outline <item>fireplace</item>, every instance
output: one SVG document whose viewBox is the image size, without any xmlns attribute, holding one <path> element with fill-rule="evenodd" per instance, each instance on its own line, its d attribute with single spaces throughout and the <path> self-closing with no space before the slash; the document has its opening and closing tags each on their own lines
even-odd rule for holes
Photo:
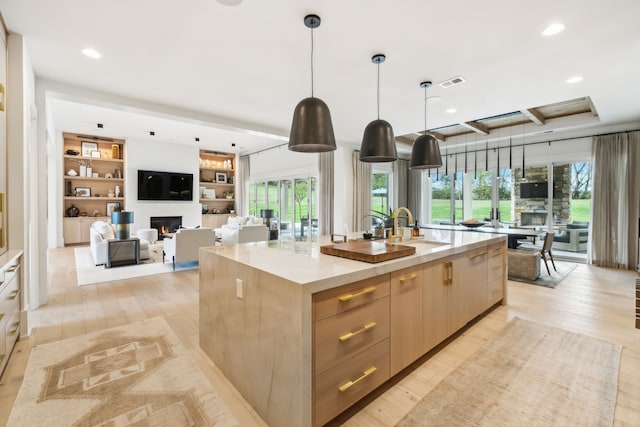
<svg viewBox="0 0 640 427">
<path fill-rule="evenodd" d="M 546 224 L 547 216 L 547 212 L 521 212 L 521 225 L 526 226 L 531 226 L 540 225 L 542 226 Z"/>
<path fill-rule="evenodd" d="M 163 216 L 161 217 L 150 217 L 150 227 L 158 230 L 158 239 L 161 240 L 166 236 L 171 233 L 175 233 L 182 225 L 182 216 Z"/>
</svg>

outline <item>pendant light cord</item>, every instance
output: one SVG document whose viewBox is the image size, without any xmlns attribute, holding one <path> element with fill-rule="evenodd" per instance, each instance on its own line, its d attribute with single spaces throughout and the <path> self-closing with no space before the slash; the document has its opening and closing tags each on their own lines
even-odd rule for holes
<svg viewBox="0 0 640 427">
<path fill-rule="evenodd" d="M 424 121 L 425 135 L 427 132 L 427 87 L 429 87 L 425 85 L 424 91 L 425 89 L 424 102 L 424 117 L 425 117 Z"/>
<path fill-rule="evenodd" d="M 314 95 L 314 42 L 313 27 L 311 27 L 311 59 L 310 63 L 311 67 L 311 96 L 313 99 Z"/>
<path fill-rule="evenodd" d="M 377 111 L 378 121 L 380 118 L 380 62 L 378 62 L 377 65 Z"/>
</svg>

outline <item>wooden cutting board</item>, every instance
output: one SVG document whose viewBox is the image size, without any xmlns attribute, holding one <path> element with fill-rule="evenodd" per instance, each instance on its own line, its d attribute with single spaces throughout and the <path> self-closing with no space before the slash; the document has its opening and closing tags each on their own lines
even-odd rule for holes
<svg viewBox="0 0 640 427">
<path fill-rule="evenodd" d="M 412 246 L 407 246 L 388 243 L 383 241 L 365 240 L 357 240 L 343 243 L 334 243 L 320 247 L 320 252 L 324 254 L 331 255 L 372 263 L 376 263 L 415 254 L 417 249 Z"/>
</svg>

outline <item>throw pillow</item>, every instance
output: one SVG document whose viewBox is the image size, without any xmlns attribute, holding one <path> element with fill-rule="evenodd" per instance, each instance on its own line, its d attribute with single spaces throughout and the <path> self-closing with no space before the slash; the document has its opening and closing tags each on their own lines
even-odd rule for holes
<svg viewBox="0 0 640 427">
<path fill-rule="evenodd" d="M 96 221 L 93 226 L 94 229 L 101 235 L 103 239 L 113 239 L 115 238 L 115 234 L 112 225 L 106 222 L 102 221 Z"/>
</svg>

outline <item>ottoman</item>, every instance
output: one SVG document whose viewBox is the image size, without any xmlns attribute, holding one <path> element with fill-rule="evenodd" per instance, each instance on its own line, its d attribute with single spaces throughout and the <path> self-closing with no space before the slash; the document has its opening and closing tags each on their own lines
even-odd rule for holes
<svg viewBox="0 0 640 427">
<path fill-rule="evenodd" d="M 536 280 L 540 273 L 540 261 L 541 257 L 540 253 L 536 251 L 532 251 L 516 249 L 508 249 L 508 274 L 509 278 L 520 278 L 530 280 Z"/>
<path fill-rule="evenodd" d="M 158 233 L 157 229 L 153 228 L 148 228 L 150 229 L 141 229 L 137 230 L 137 237 L 142 240 L 146 240 L 151 244 L 155 244 L 158 239 Z"/>
</svg>

